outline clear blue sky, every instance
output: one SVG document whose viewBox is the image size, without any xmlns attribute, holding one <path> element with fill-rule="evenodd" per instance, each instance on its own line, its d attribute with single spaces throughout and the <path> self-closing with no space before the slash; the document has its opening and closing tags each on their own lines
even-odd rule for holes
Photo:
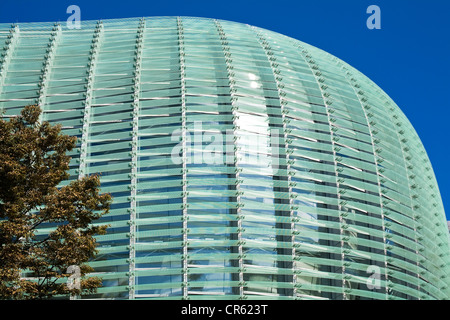
<svg viewBox="0 0 450 320">
<path fill-rule="evenodd" d="M 448 95 L 450 88 L 450 0 L 340 0 L 279 0 L 269 1 L 239 0 L 201 0 L 133 1 L 50 1 L 0 0 L 0 22 L 67 21 L 66 7 L 73 4 L 80 7 L 82 20 L 151 16 L 191 16 L 215 18 L 246 23 L 281 33 L 316 46 L 344 60 L 368 76 L 390 95 L 407 116 L 417 131 L 425 146 L 435 171 L 447 213 L 447 220 L 450 220 L 450 174 L 448 133 L 448 122 L 450 118 L 450 101 Z M 366 12 L 367 7 L 373 4 L 381 8 L 381 30 L 369 30 L 366 26 L 366 21 L 369 16 Z"/>
</svg>

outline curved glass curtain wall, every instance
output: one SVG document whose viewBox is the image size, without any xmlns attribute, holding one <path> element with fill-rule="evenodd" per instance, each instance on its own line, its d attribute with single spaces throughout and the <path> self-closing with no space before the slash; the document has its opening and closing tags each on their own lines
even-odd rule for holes
<svg viewBox="0 0 450 320">
<path fill-rule="evenodd" d="M 15 26 L 0 24 L 1 61 L 0 104 L 6 118 L 16 115 L 24 105 L 38 103 L 44 111 L 43 120 L 62 124 L 65 133 L 79 137 L 79 147 L 71 153 L 70 179 L 101 172 L 102 190 L 115 196 L 111 213 L 98 222 L 111 224 L 108 235 L 98 237 L 100 255 L 91 263 L 105 284 L 92 298 L 138 299 L 143 298 L 181 299 L 441 299 L 449 297 L 449 256 L 448 235 L 442 203 L 432 168 L 419 138 L 405 116 L 390 98 L 370 80 L 344 62 L 312 46 L 267 30 L 232 22 L 195 18 L 153 18 L 83 21 L 79 30 L 51 23 L 26 23 Z M 178 152 L 177 162 L 171 157 L 174 150 Z M 203 161 L 212 155 L 215 163 Z"/>
</svg>

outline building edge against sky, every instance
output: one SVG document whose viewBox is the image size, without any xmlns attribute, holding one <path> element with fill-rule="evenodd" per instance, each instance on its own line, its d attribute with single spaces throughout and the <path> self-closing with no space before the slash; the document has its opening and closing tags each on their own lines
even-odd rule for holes
<svg viewBox="0 0 450 320">
<path fill-rule="evenodd" d="M 102 190 L 115 196 L 111 212 L 99 222 L 112 225 L 107 235 L 99 236 L 99 257 L 90 264 L 104 280 L 104 286 L 90 298 L 151 299 L 449 299 L 450 254 L 448 233 L 442 201 L 431 165 L 421 141 L 405 116 L 392 100 L 369 79 L 343 61 L 317 48 L 277 33 L 244 24 L 203 18 L 177 17 L 150 17 L 81 22 L 81 29 L 69 30 L 65 24 L 44 23 L 0 24 L 1 63 L 0 84 L 0 106 L 5 112 L 4 117 L 16 116 L 26 104 L 39 104 L 43 110 L 42 120 L 62 124 L 65 133 L 79 137 L 78 148 L 71 153 L 71 179 L 102 172 Z"/>
</svg>

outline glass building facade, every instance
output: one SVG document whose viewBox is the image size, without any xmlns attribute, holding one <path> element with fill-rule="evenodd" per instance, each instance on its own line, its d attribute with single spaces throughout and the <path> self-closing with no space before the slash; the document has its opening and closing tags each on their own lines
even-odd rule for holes
<svg viewBox="0 0 450 320">
<path fill-rule="evenodd" d="M 98 237 L 99 256 L 91 263 L 104 286 L 87 298 L 146 299 L 449 299 L 450 261 L 449 238 L 442 201 L 431 165 L 423 146 L 412 126 L 397 105 L 373 82 L 343 61 L 310 45 L 271 31 L 239 23 L 209 19 L 181 17 L 153 17 L 81 22 L 81 29 L 69 29 L 65 23 L 27 23 L 16 25 L 0 24 L 0 106 L 6 118 L 17 115 L 25 105 L 39 104 L 43 110 L 42 120 L 62 124 L 64 133 L 79 137 L 78 147 L 71 152 L 70 179 L 101 172 L 102 190 L 115 197 L 110 212 L 98 224 L 111 224 L 107 234 Z"/>
</svg>

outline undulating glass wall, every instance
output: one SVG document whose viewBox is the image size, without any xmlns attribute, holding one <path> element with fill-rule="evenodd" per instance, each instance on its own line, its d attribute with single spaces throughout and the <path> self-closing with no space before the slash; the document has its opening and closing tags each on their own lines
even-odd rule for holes
<svg viewBox="0 0 450 320">
<path fill-rule="evenodd" d="M 99 255 L 91 264 L 103 279 L 103 287 L 87 298 L 149 299 L 449 299 L 450 252 L 444 210 L 432 168 L 422 144 L 410 123 L 392 100 L 369 79 L 341 60 L 312 46 L 270 31 L 238 23 L 209 19 L 178 17 L 153 17 L 97 21 L 82 21 L 80 29 L 70 29 L 63 23 L 28 23 L 13 25 L 0 24 L 0 106 L 6 118 L 17 115 L 26 104 L 39 104 L 43 110 L 42 121 L 62 124 L 65 133 L 79 137 L 77 148 L 71 154 L 71 179 L 101 172 L 102 191 L 111 193 L 114 198 L 110 213 L 97 223 L 110 225 L 107 235 L 98 236 Z"/>
</svg>

